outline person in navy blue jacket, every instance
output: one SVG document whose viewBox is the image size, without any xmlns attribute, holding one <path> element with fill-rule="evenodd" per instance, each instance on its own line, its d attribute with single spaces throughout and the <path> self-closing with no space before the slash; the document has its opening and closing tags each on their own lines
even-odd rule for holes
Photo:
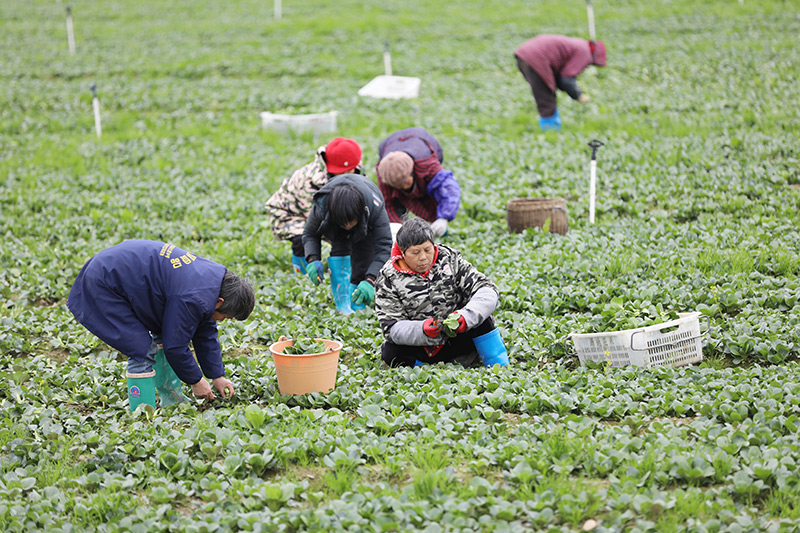
<svg viewBox="0 0 800 533">
<path fill-rule="evenodd" d="M 180 392 L 180 380 L 190 385 L 195 396 L 213 400 L 215 395 L 204 375 L 212 380 L 214 386 L 224 398 L 230 398 L 234 393 L 233 383 L 225 377 L 216 322 L 230 318 L 245 320 L 254 309 L 254 293 L 251 285 L 222 266 L 168 243 L 140 240 L 130 240 L 103 250 L 90 259 L 80 271 L 70 291 L 67 306 L 79 322 L 100 339 L 129 358 L 127 375 L 131 411 L 142 402 L 155 406 L 155 391 L 158 390 L 162 405 L 187 400 Z M 189 346 L 190 341 L 194 349 L 194 356 Z"/>
</svg>

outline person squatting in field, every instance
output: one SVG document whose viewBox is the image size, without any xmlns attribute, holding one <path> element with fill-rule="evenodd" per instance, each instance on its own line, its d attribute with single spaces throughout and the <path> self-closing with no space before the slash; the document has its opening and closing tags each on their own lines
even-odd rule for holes
<svg viewBox="0 0 800 533">
<path fill-rule="evenodd" d="M 343 174 L 333 178 L 314 195 L 313 204 L 303 234 L 305 257 L 307 262 L 306 273 L 316 286 L 324 280 L 324 269 L 321 259 L 321 239 L 331 242 L 331 249 L 328 261 L 331 277 L 331 287 L 337 311 L 347 314 L 373 303 L 375 291 L 374 284 L 382 265 L 389 259 L 392 243 L 392 236 L 382 196 L 377 186 L 366 177 L 355 174 Z"/>
<path fill-rule="evenodd" d="M 104 342 L 128 357 L 127 375 L 130 410 L 143 403 L 156 407 L 156 390 L 163 406 L 190 400 L 181 393 L 181 381 L 189 384 L 195 396 L 211 400 L 216 396 L 204 376 L 212 380 L 214 386 L 223 397 L 230 398 L 234 393 L 234 385 L 225 376 L 216 322 L 231 318 L 246 320 L 254 308 L 254 291 L 250 284 L 221 265 L 167 243 L 143 240 L 128 240 L 99 252 L 82 267 L 69 293 L 67 306 L 78 321 Z M 191 341 L 196 358 L 189 347 Z"/>
<path fill-rule="evenodd" d="M 292 242 L 292 267 L 296 273 L 305 274 L 306 263 L 302 235 L 313 201 L 313 195 L 325 185 L 332 177 L 346 173 L 364 174 L 361 164 L 362 160 L 362 150 L 356 141 L 346 138 L 336 137 L 326 145 L 318 148 L 313 161 L 297 170 L 283 181 L 277 191 L 266 201 L 265 208 L 269 216 L 272 232 L 275 238 Z"/>
<path fill-rule="evenodd" d="M 576 77 L 590 65 L 606 66 L 606 47 L 602 41 L 589 41 L 582 39 L 550 34 L 543 34 L 535 37 L 522 44 L 515 52 L 518 68 L 530 86 L 540 115 L 539 123 L 542 130 L 559 130 L 562 124 L 557 107 L 556 89 L 560 89 L 582 104 L 589 102 L 589 96 L 581 91 L 577 84 Z"/>
<path fill-rule="evenodd" d="M 382 268 L 376 284 L 376 313 L 386 340 L 382 345 L 382 359 L 389 366 L 419 366 L 426 363 L 457 362 L 466 367 L 472 365 L 479 358 L 487 366 L 508 364 L 508 354 L 491 316 L 499 301 L 497 287 L 454 249 L 434 242 L 434 234 L 429 224 L 420 218 L 413 218 L 404 222 L 397 234 L 397 240 L 392 250 L 391 259 Z"/>
<path fill-rule="evenodd" d="M 430 223 L 436 237 L 442 237 L 447 231 L 449 222 L 455 219 L 460 203 L 460 188 L 451 171 L 442 168 L 443 156 L 442 146 L 432 134 L 419 127 L 411 127 L 392 133 L 379 144 L 379 161 L 376 167 L 378 183 L 385 200 L 387 213 L 390 223 L 401 224 L 407 210 Z"/>
</svg>

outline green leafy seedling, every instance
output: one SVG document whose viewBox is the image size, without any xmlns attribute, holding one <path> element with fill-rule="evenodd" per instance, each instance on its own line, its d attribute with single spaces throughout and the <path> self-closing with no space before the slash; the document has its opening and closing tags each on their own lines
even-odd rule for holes
<svg viewBox="0 0 800 533">
<path fill-rule="evenodd" d="M 448 337 L 452 338 L 456 336 L 455 330 L 459 327 L 459 321 L 460 313 L 456 312 L 452 312 L 443 322 L 443 330 Z"/>
</svg>

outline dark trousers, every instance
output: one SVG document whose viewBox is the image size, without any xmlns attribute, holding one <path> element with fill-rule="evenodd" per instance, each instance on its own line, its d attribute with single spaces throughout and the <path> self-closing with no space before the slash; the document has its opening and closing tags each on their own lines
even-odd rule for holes
<svg viewBox="0 0 800 533">
<path fill-rule="evenodd" d="M 473 342 L 474 338 L 488 333 L 494 329 L 494 323 L 491 316 L 477 326 L 446 341 L 445 345 L 433 357 L 429 357 L 424 348 L 419 346 L 398 345 L 386 340 L 382 346 L 382 360 L 391 367 L 406 366 L 413 366 L 417 360 L 427 363 L 450 362 L 458 362 L 467 367 L 477 360 L 477 351 Z"/>
<path fill-rule="evenodd" d="M 304 247 L 302 237 L 302 235 L 295 235 L 290 240 L 292 244 L 292 251 L 293 255 L 301 257 L 305 257 Z"/>
<path fill-rule="evenodd" d="M 556 93 L 548 87 L 534 69 L 517 56 L 515 56 L 519 70 L 523 75 L 530 86 L 536 103 L 540 117 L 550 117 L 555 114 L 557 107 Z"/>
</svg>

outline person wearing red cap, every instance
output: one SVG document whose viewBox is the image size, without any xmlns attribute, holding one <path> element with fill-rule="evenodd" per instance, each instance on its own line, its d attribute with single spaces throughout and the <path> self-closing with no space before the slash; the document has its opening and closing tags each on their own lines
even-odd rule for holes
<svg viewBox="0 0 800 533">
<path fill-rule="evenodd" d="M 589 101 L 589 97 L 578 88 L 576 77 L 591 64 L 602 67 L 606 65 L 606 47 L 602 41 L 589 41 L 582 39 L 550 34 L 543 34 L 526 41 L 515 52 L 518 67 L 530 86 L 540 115 L 539 123 L 542 130 L 560 130 L 561 122 L 556 103 L 556 90 L 560 89 L 583 105 Z"/>
<path fill-rule="evenodd" d="M 362 151 L 358 143 L 352 139 L 337 137 L 324 146 L 317 149 L 314 161 L 297 170 L 289 177 L 284 179 L 278 190 L 267 200 L 265 208 L 270 218 L 271 229 L 275 238 L 292 242 L 292 266 L 294 271 L 302 275 L 306 273 L 306 262 L 302 238 L 306 222 L 313 203 L 313 197 L 332 177 L 346 173 L 365 174 L 361 167 Z"/>
</svg>

